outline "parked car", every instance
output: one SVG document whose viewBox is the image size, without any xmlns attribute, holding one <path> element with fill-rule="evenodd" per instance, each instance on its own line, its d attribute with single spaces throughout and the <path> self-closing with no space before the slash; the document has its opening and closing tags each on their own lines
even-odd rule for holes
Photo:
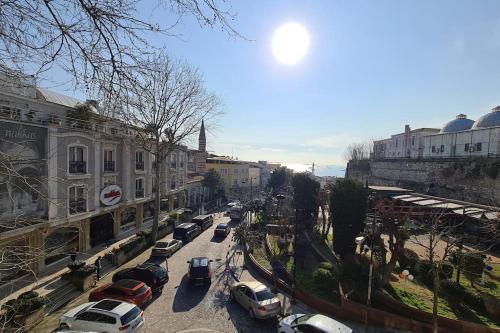
<svg viewBox="0 0 500 333">
<path fill-rule="evenodd" d="M 211 215 L 201 215 L 194 217 L 191 222 L 197 224 L 202 230 L 206 230 L 207 229 L 213 225 L 213 216 Z"/>
<path fill-rule="evenodd" d="M 295 333 L 299 332 L 306 333 L 310 332 L 319 333 L 353 333 L 352 329 L 345 325 L 329 317 L 319 314 L 312 314 L 308 315 L 304 314 L 294 314 L 284 318 L 279 322 L 277 332 L 280 333 Z"/>
<path fill-rule="evenodd" d="M 152 289 L 142 281 L 127 279 L 123 279 L 111 284 L 100 287 L 92 291 L 89 296 L 89 301 L 99 301 L 103 299 L 110 299 L 119 300 L 135 304 L 140 307 L 144 306 L 148 302 L 152 299 Z"/>
<path fill-rule="evenodd" d="M 179 250 L 182 246 L 182 241 L 175 239 L 171 239 L 173 240 L 165 241 L 160 241 L 156 243 L 152 250 L 152 256 L 159 255 L 171 256 L 174 253 Z"/>
<path fill-rule="evenodd" d="M 181 241 L 184 243 L 186 243 L 190 241 L 200 234 L 202 230 L 201 229 L 197 224 L 193 223 L 183 223 L 179 225 L 174 229 L 174 231 L 173 238 Z"/>
<path fill-rule="evenodd" d="M 188 272 L 188 276 L 189 280 L 192 284 L 211 284 L 211 277 L 212 273 L 210 264 L 212 261 L 205 257 L 195 257 L 186 262 L 189 264 Z"/>
<path fill-rule="evenodd" d="M 262 283 L 255 281 L 249 281 L 245 282 L 239 282 L 232 286 L 230 292 L 230 297 L 236 301 L 247 310 L 250 317 L 253 318 L 264 319 L 274 317 L 281 313 L 281 303 L 274 293 Z"/>
<path fill-rule="evenodd" d="M 120 333 L 125 332 L 127 333 L 138 332 L 140 327 L 144 325 L 144 314 L 142 310 L 134 304 L 117 300 L 104 299 L 98 302 L 92 302 L 86 303 L 72 309 L 61 316 L 59 326 L 59 330 L 70 330 L 82 332 L 97 331 L 95 332 Z"/>
<path fill-rule="evenodd" d="M 228 225 L 226 223 L 222 223 L 217 225 L 214 231 L 214 236 L 216 237 L 220 236 L 225 237 L 230 233 L 230 229 Z"/>
<path fill-rule="evenodd" d="M 154 263 L 149 263 L 148 262 L 135 266 L 137 267 L 132 268 L 128 268 L 121 270 L 117 272 L 113 275 L 112 280 L 114 282 L 125 279 L 131 279 L 141 281 L 145 283 L 150 286 L 154 294 L 161 292 L 164 286 L 169 280 L 168 271 L 163 267 L 159 265 Z"/>
</svg>

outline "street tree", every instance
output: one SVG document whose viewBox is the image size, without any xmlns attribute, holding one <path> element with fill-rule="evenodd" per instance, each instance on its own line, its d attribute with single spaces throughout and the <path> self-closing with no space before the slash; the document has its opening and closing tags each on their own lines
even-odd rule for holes
<svg viewBox="0 0 500 333">
<path fill-rule="evenodd" d="M 224 192 L 223 185 L 223 181 L 220 175 L 215 169 L 211 168 L 209 169 L 208 169 L 204 175 L 203 184 L 203 186 L 209 190 L 209 199 L 219 198 L 223 196 Z"/>
<path fill-rule="evenodd" d="M 365 160 L 370 158 L 370 153 L 373 152 L 373 140 L 369 140 L 363 142 L 353 143 L 349 144 L 346 148 L 344 152 L 344 159 L 347 161 L 352 161 Z"/>
<path fill-rule="evenodd" d="M 320 184 L 306 173 L 297 173 L 292 176 L 293 198 L 293 203 L 296 214 L 297 222 L 302 222 L 308 226 L 312 226 L 311 221 L 315 221 L 314 219 L 318 217 L 319 202 L 318 200 L 319 196 Z"/>
<path fill-rule="evenodd" d="M 271 191 L 273 195 L 275 195 L 281 191 L 284 191 L 289 184 L 290 186 L 291 178 L 291 174 L 287 169 L 286 167 L 280 167 L 272 172 L 268 182 L 267 186 Z"/>
<path fill-rule="evenodd" d="M 363 229 L 367 208 L 367 191 L 362 184 L 350 179 L 338 180 L 333 186 L 329 198 L 330 216 L 332 220 L 333 234 L 333 243 L 335 252 L 342 257 L 354 252 L 356 247 L 355 239 Z"/>
<path fill-rule="evenodd" d="M 119 117 L 125 120 L 126 124 L 136 129 L 136 139 L 140 146 L 152 154 L 157 166 L 155 170 L 155 198 L 152 234 L 152 242 L 156 241 L 160 203 L 161 188 L 160 179 L 162 163 L 177 147 L 198 131 L 203 120 L 212 120 L 218 115 L 221 102 L 218 96 L 206 90 L 203 84 L 203 78 L 199 71 L 185 62 L 172 59 L 166 55 L 160 54 L 143 62 L 133 73 L 134 79 L 133 83 L 126 89 L 125 94 L 120 95 L 121 106 Z"/>
</svg>

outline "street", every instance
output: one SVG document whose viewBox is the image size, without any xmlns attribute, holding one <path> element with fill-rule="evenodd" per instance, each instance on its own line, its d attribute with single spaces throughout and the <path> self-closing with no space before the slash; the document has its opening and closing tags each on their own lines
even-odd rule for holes
<svg viewBox="0 0 500 333">
<path fill-rule="evenodd" d="M 254 333 L 276 332 L 277 319 L 259 320 L 250 319 L 246 311 L 236 302 L 229 300 L 229 289 L 226 282 L 233 283 L 235 277 L 241 281 L 258 279 L 257 273 L 243 268 L 243 255 L 237 249 L 237 245 L 231 241 L 232 233 L 224 239 L 213 239 L 213 232 L 217 223 L 228 222 L 230 227 L 235 227 L 238 223 L 228 221 L 230 217 L 225 217 L 215 214 L 213 226 L 205 231 L 194 240 L 183 247 L 168 259 L 169 269 L 169 280 L 161 294 L 153 298 L 152 302 L 145 308 L 145 324 L 141 332 L 153 333 L 188 332 L 227 332 Z M 213 272 L 211 285 L 206 287 L 189 285 L 186 275 L 188 266 L 187 261 L 196 256 L 206 256 L 213 260 L 212 267 Z M 87 301 L 91 289 L 78 297 L 62 308 L 48 316 L 41 324 L 34 328 L 31 332 L 51 332 L 57 329 L 59 317 L 68 310 Z M 312 312 L 305 306 L 299 303 L 292 305 L 289 298 L 280 293 L 279 297 L 284 305 L 286 313 Z M 119 268 L 132 267 L 146 260 L 150 254 L 150 249 Z M 362 324 L 346 323 L 355 332 L 365 332 Z M 367 333 L 387 333 L 396 331 L 368 328 Z M 98 285 L 103 285 L 111 282 L 112 272 L 100 281 Z M 233 275 L 226 271 L 226 256 L 229 250 L 230 265 Z M 169 235 L 164 239 L 171 239 L 173 235 Z"/>
</svg>

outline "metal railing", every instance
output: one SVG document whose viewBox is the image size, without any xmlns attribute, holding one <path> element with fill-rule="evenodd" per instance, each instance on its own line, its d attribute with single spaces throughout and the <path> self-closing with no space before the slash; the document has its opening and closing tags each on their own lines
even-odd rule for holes
<svg viewBox="0 0 500 333">
<path fill-rule="evenodd" d="M 86 212 L 87 208 L 87 206 L 86 199 L 80 198 L 81 199 L 74 200 L 70 200 L 69 203 L 69 213 L 71 214 L 75 214 L 79 213 Z"/>
<path fill-rule="evenodd" d="M 115 172 L 115 161 L 104 161 L 104 172 Z"/>
<path fill-rule="evenodd" d="M 144 197 L 144 189 L 136 189 L 135 193 L 135 197 L 137 198 L 141 198 Z"/>
<path fill-rule="evenodd" d="M 143 172 L 144 168 L 144 161 L 136 161 L 136 170 L 142 170 Z"/>
<path fill-rule="evenodd" d="M 70 161 L 69 164 L 69 173 L 75 174 L 79 174 L 86 173 L 86 161 Z"/>
</svg>

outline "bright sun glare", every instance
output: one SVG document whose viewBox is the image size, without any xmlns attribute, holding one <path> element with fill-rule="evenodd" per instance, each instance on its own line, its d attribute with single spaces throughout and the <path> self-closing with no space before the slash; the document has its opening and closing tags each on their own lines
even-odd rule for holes
<svg viewBox="0 0 500 333">
<path fill-rule="evenodd" d="M 290 22 L 279 27 L 274 34 L 272 42 L 272 50 L 276 59 L 282 63 L 289 65 L 295 64 L 303 58 L 307 52 L 309 47 L 309 35 L 306 29 L 301 24 Z"/>
</svg>

